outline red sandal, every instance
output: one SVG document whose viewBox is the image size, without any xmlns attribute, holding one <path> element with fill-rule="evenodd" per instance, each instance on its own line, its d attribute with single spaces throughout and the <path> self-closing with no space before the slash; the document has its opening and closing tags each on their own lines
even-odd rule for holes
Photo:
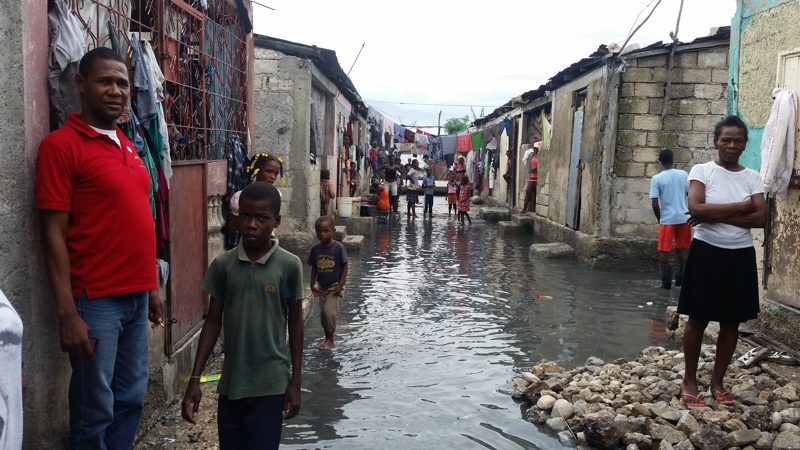
<svg viewBox="0 0 800 450">
<path fill-rule="evenodd" d="M 703 394 L 699 393 L 695 395 L 693 395 L 687 392 L 681 391 L 680 395 L 687 408 L 701 408 L 707 406 L 702 398 Z"/>
<path fill-rule="evenodd" d="M 716 403 L 723 405 L 734 405 L 736 402 L 736 400 L 732 398 L 732 394 L 730 392 L 721 390 L 712 390 L 711 392 L 713 396 Z"/>
</svg>

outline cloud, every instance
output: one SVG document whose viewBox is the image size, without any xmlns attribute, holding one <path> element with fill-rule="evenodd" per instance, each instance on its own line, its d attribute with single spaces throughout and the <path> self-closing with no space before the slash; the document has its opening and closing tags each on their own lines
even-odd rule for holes
<svg viewBox="0 0 800 450">
<path fill-rule="evenodd" d="M 614 2 L 598 2 L 590 0 L 526 1 L 491 3 L 474 1 L 446 2 L 411 0 L 401 3 L 354 1 L 329 2 L 325 1 L 261 0 L 277 10 L 271 11 L 254 4 L 254 28 L 257 33 L 335 50 L 345 72 L 350 68 L 362 44 L 366 44 L 350 75 L 362 98 L 398 102 L 500 105 L 512 97 L 536 88 L 559 71 L 596 50 L 599 45 L 624 41 L 637 16 L 652 0 L 618 0 Z M 733 0 L 685 1 L 678 37 L 685 42 L 706 34 L 713 27 L 729 25 L 736 8 Z M 662 0 L 655 13 L 631 41 L 646 45 L 666 39 L 675 26 L 679 0 Z M 435 120 L 440 107 L 376 104 L 377 108 L 419 121 Z M 444 108 L 454 112 L 469 112 L 469 108 Z"/>
</svg>

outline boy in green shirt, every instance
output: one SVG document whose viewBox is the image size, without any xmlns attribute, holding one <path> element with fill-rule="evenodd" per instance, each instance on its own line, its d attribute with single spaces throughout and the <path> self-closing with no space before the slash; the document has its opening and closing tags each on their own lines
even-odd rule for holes
<svg viewBox="0 0 800 450">
<path fill-rule="evenodd" d="M 303 286 L 302 263 L 298 257 L 279 247 L 277 238 L 270 235 L 280 223 L 280 196 L 276 188 L 265 182 L 253 182 L 242 191 L 239 201 L 239 229 L 242 239 L 239 246 L 217 257 L 210 266 L 203 283 L 203 289 L 212 297 L 201 333 L 192 373 L 182 404 L 182 417 L 195 424 L 201 398 L 199 379 L 223 325 L 225 329 L 224 351 L 225 359 L 218 389 L 218 429 L 220 450 L 277 449 L 280 442 L 282 421 L 295 416 L 299 412 L 303 335 L 302 308 Z M 291 360 L 286 345 L 287 323 Z"/>
</svg>

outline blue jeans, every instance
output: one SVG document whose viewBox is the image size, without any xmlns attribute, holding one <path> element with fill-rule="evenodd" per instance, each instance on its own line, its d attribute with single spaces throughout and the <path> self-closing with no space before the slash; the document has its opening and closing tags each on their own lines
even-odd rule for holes
<svg viewBox="0 0 800 450">
<path fill-rule="evenodd" d="M 221 450 L 259 450 L 278 449 L 282 430 L 282 414 L 284 399 L 284 395 L 277 395 L 230 400 L 224 395 L 220 395 L 218 399 L 218 424 L 219 444 Z"/>
<path fill-rule="evenodd" d="M 424 199 L 424 209 L 423 214 L 428 213 L 432 214 L 433 205 L 434 201 L 434 194 L 425 194 Z"/>
<path fill-rule="evenodd" d="M 89 336 L 97 339 L 94 354 L 90 357 L 84 355 L 70 358 L 72 373 L 69 389 L 70 419 L 70 445 L 73 450 L 104 450 L 131 449 L 142 412 L 142 407 L 148 379 L 148 292 L 136 293 L 88 300 L 85 292 L 76 302 L 77 312 L 89 327 Z"/>
</svg>

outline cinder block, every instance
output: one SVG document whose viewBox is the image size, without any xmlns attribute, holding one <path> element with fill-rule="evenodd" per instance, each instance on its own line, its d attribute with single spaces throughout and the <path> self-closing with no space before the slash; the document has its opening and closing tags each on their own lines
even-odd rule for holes
<svg viewBox="0 0 800 450">
<path fill-rule="evenodd" d="M 617 176 L 628 177 L 643 177 L 645 174 L 646 165 L 642 163 L 631 162 L 629 163 L 618 163 L 615 171 Z"/>
<path fill-rule="evenodd" d="M 663 108 L 664 98 L 653 98 L 649 100 L 650 104 L 649 113 L 661 115 Z M 680 105 L 678 100 L 670 100 L 668 105 L 667 114 L 678 114 Z"/>
<path fill-rule="evenodd" d="M 722 94 L 723 86 L 719 84 L 696 84 L 694 91 L 694 97 L 700 99 L 709 99 L 713 100 L 721 98 Z"/>
<path fill-rule="evenodd" d="M 655 147 L 659 148 L 666 147 L 672 147 L 676 146 L 678 141 L 676 133 L 663 131 L 661 132 L 647 132 L 647 145 L 651 147 Z"/>
<path fill-rule="evenodd" d="M 619 223 L 612 225 L 612 232 L 614 236 L 637 236 L 639 227 L 638 224 Z"/>
<path fill-rule="evenodd" d="M 617 144 L 623 146 L 643 146 L 647 144 L 647 132 L 635 130 L 623 130 L 618 133 L 617 140 Z"/>
<path fill-rule="evenodd" d="M 625 162 L 632 161 L 633 157 L 633 149 L 629 147 L 617 147 L 615 154 L 616 160 L 621 162 Z"/>
<path fill-rule="evenodd" d="M 670 99 L 675 99 L 688 98 L 694 95 L 694 84 L 684 84 L 676 83 L 670 85 L 669 91 L 669 95 Z"/>
<path fill-rule="evenodd" d="M 645 173 L 646 177 L 651 178 L 659 173 L 662 169 L 660 163 L 652 163 L 647 165 Z"/>
<path fill-rule="evenodd" d="M 684 99 L 680 101 L 680 113 L 688 115 L 700 115 L 709 113 L 709 101 L 700 99 Z"/>
<path fill-rule="evenodd" d="M 708 133 L 681 133 L 678 138 L 678 144 L 683 147 L 702 148 L 707 148 L 707 141 Z"/>
<path fill-rule="evenodd" d="M 504 235 L 530 233 L 533 229 L 532 225 L 532 221 L 528 224 L 516 224 L 511 221 L 500 221 L 497 228 L 498 234 Z"/>
<path fill-rule="evenodd" d="M 619 100 L 619 113 L 625 113 L 644 114 L 648 112 L 648 100 L 640 98 L 623 98 Z"/>
<path fill-rule="evenodd" d="M 637 130 L 662 130 L 662 121 L 660 116 L 656 115 L 636 115 L 633 119 L 633 128 Z"/>
<path fill-rule="evenodd" d="M 687 83 L 711 83 L 711 69 L 682 69 L 681 74 L 680 81 Z"/>
<path fill-rule="evenodd" d="M 674 61 L 674 67 L 687 68 L 696 68 L 698 60 L 696 52 L 689 52 L 685 53 L 676 53 Z"/>
<path fill-rule="evenodd" d="M 634 224 L 643 223 L 651 223 L 655 222 L 655 217 L 651 208 L 640 207 L 642 208 L 626 209 L 625 214 L 626 218 L 626 222 Z"/>
<path fill-rule="evenodd" d="M 691 131 L 693 125 L 691 116 L 669 116 L 664 119 L 663 129 L 666 131 Z"/>
<path fill-rule="evenodd" d="M 623 130 L 631 130 L 635 129 L 634 124 L 634 119 L 635 115 L 631 114 L 620 114 L 618 120 L 618 129 Z"/>
<path fill-rule="evenodd" d="M 709 116 L 697 116 L 693 118 L 693 130 L 703 132 L 707 132 L 711 131 L 719 120 L 719 117 Z"/>
<path fill-rule="evenodd" d="M 363 245 L 364 237 L 363 235 L 349 235 L 344 238 L 342 242 L 345 247 L 348 251 L 360 251 Z"/>
<path fill-rule="evenodd" d="M 639 58 L 636 59 L 637 63 L 637 67 L 659 67 L 666 66 L 667 62 L 666 55 L 658 55 L 654 56 Z"/>
<path fill-rule="evenodd" d="M 712 82 L 719 83 L 727 85 L 729 82 L 730 78 L 728 69 L 712 69 Z"/>
<path fill-rule="evenodd" d="M 634 84 L 632 83 L 627 83 L 623 82 L 621 83 L 620 92 L 620 97 L 624 98 L 627 97 L 633 97 L 634 95 Z"/>
<path fill-rule="evenodd" d="M 635 83 L 634 92 L 636 97 L 663 97 L 664 93 L 664 85 L 661 83 Z"/>
<path fill-rule="evenodd" d="M 668 70 L 666 67 L 661 68 L 652 68 L 652 82 L 661 83 L 666 82 Z M 675 71 L 680 69 L 673 69 L 673 76 L 672 78 L 674 82 L 675 76 Z"/>
<path fill-rule="evenodd" d="M 643 163 L 651 163 L 658 160 L 658 155 L 660 150 L 656 148 L 638 148 L 633 150 L 633 161 Z"/>
<path fill-rule="evenodd" d="M 714 114 L 716 115 L 723 116 L 727 114 L 727 100 L 714 100 L 716 101 L 711 101 L 709 110 L 710 114 Z"/>
<path fill-rule="evenodd" d="M 649 68 L 633 67 L 628 69 L 623 73 L 622 78 L 623 82 L 651 82 L 653 77 L 653 69 Z"/>
<path fill-rule="evenodd" d="M 692 159 L 692 154 L 691 150 L 682 148 L 674 149 L 674 159 L 676 163 L 689 163 Z M 688 168 L 685 169 L 688 171 Z"/>
<path fill-rule="evenodd" d="M 727 59 L 727 53 L 717 52 L 700 52 L 697 57 L 698 59 L 697 64 L 699 68 L 728 68 Z"/>
</svg>

